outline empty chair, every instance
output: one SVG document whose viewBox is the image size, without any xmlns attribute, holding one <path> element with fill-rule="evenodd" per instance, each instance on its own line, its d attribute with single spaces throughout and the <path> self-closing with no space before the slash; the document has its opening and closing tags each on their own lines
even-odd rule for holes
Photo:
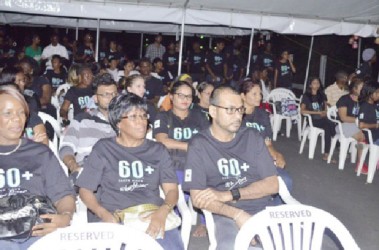
<svg viewBox="0 0 379 250">
<path fill-rule="evenodd" d="M 302 154 L 305 144 L 305 143 L 308 138 L 309 142 L 309 151 L 308 155 L 309 159 L 313 159 L 317 143 L 318 138 L 320 135 L 321 139 L 321 151 L 323 155 L 325 151 L 325 140 L 324 135 L 325 137 L 325 132 L 323 129 L 319 128 L 313 126 L 312 118 L 310 114 L 306 114 L 304 118 L 303 125 L 301 146 L 300 147 L 299 154 Z M 309 124 L 307 127 L 307 123 Z"/>
<path fill-rule="evenodd" d="M 268 100 L 270 104 L 272 104 L 273 108 L 272 123 L 273 136 L 273 140 L 276 141 L 278 132 L 280 131 L 282 120 L 286 120 L 286 136 L 289 137 L 290 135 L 290 131 L 292 127 L 292 122 L 293 118 L 297 123 L 298 131 L 298 137 L 301 141 L 301 117 L 299 113 L 295 116 L 295 120 L 292 116 L 287 116 L 281 113 L 281 110 L 277 110 L 276 103 L 280 102 L 280 103 L 284 100 L 294 100 L 297 106 L 296 108 L 298 110 L 299 100 L 292 91 L 284 88 L 277 88 L 272 90 L 268 96 Z"/>
<path fill-rule="evenodd" d="M 239 250 L 248 249 L 251 241 L 254 236 L 258 236 L 264 250 L 283 249 L 289 250 L 296 249 L 301 249 L 320 250 L 322 245 L 323 237 L 326 228 L 329 228 L 335 235 L 342 245 L 343 249 L 348 249 L 355 250 L 360 249 L 351 235 L 344 225 L 335 217 L 329 213 L 320 209 L 310 206 L 297 204 L 293 205 L 285 205 L 273 207 L 269 207 L 250 218 L 241 228 L 235 240 L 235 250 Z"/>
<path fill-rule="evenodd" d="M 163 249 L 153 238 L 146 234 L 137 230 L 119 224 L 111 223 L 90 223 L 86 224 L 69 226 L 65 228 L 61 228 L 43 237 L 34 243 L 29 249 L 32 250 L 49 250 L 54 248 L 62 250 L 81 249 L 85 250 L 94 249 L 136 249 L 147 250 L 154 249 L 158 250 Z"/>
<path fill-rule="evenodd" d="M 350 146 L 351 158 L 351 162 L 354 163 L 356 162 L 357 151 L 356 148 L 357 141 L 354 138 L 350 137 L 345 137 L 344 132 L 343 134 L 342 126 L 341 122 L 337 119 L 337 108 L 338 107 L 335 106 L 328 108 L 327 115 L 328 119 L 335 123 L 336 123 L 339 128 L 339 133 L 338 133 L 333 137 L 331 141 L 331 145 L 327 162 L 330 163 L 332 157 L 338 140 L 340 143 L 339 161 L 338 164 L 340 170 L 343 170 L 344 168 L 346 157 Z"/>
<path fill-rule="evenodd" d="M 379 160 L 379 146 L 375 144 L 374 144 L 372 135 L 371 130 L 367 129 L 362 130 L 367 131 L 369 144 L 367 144 L 363 145 L 362 153 L 358 167 L 357 172 L 357 176 L 360 176 L 362 169 L 364 161 L 368 152 L 370 153 L 369 156 L 369 160 L 367 178 L 367 183 L 372 183 L 377 167 L 377 164 Z"/>
</svg>

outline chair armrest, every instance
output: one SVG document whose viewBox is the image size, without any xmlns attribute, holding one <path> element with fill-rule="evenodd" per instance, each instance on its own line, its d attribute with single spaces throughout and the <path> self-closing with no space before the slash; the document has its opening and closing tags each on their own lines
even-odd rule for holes
<svg viewBox="0 0 379 250">
<path fill-rule="evenodd" d="M 366 131 L 368 133 L 368 137 L 370 138 L 368 138 L 369 144 L 373 144 L 373 142 L 372 133 L 370 129 L 362 129 L 362 131 Z"/>
</svg>

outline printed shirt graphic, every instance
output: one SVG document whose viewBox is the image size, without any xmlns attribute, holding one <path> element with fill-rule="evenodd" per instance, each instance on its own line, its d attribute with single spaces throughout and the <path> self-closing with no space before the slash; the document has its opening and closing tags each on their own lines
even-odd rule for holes
<svg viewBox="0 0 379 250">
<path fill-rule="evenodd" d="M 272 158 L 269 153 L 262 137 L 254 130 L 247 128 L 241 128 L 237 133 L 236 137 L 230 142 L 220 142 L 213 138 L 208 128 L 201 132 L 192 139 L 189 146 L 187 160 L 185 168 L 185 181 L 183 184 L 183 189 L 189 191 L 190 189 L 201 190 L 208 188 L 213 188 L 220 191 L 225 191 L 245 187 L 252 183 L 277 174 Z M 270 197 L 264 197 L 260 199 L 248 200 L 242 200 L 235 203 L 230 203 L 229 205 L 237 207 L 251 213 L 257 212 L 269 204 Z"/>
<path fill-rule="evenodd" d="M 58 87 L 66 82 L 67 74 L 66 72 L 62 70 L 61 73 L 56 73 L 52 70 L 48 69 L 50 70 L 46 70 L 45 75 L 45 76 L 49 81 L 51 84 L 53 89 L 56 90 Z"/>
<path fill-rule="evenodd" d="M 199 53 L 191 52 L 188 58 L 188 62 L 189 62 L 191 66 L 190 67 L 190 73 L 196 73 L 194 74 L 203 73 L 202 68 L 203 67 L 204 67 L 205 54 L 202 52 Z"/>
<path fill-rule="evenodd" d="M 221 53 L 216 53 L 213 51 L 209 53 L 206 58 L 206 64 L 208 64 L 212 70 L 215 75 L 219 76 L 223 76 L 223 66 L 225 62 L 225 59 L 223 54 Z"/>
<path fill-rule="evenodd" d="M 122 209 L 141 204 L 151 203 L 160 206 L 163 202 L 159 195 L 159 186 L 163 183 L 177 183 L 177 179 L 167 149 L 161 144 L 148 140 L 144 140 L 143 144 L 137 147 L 129 148 L 122 146 L 116 142 L 116 137 L 111 138 L 101 139 L 94 147 L 87 160 L 85 161 L 82 173 L 80 174 L 76 184 L 80 187 L 95 191 L 97 190 L 97 197 L 99 201 L 108 211 L 113 212 L 118 209 Z"/>
<path fill-rule="evenodd" d="M 64 99 L 69 101 L 73 104 L 74 112 L 74 116 L 82 112 L 85 112 L 91 99 L 93 95 L 93 91 L 91 86 L 86 88 L 71 87 L 68 91 L 64 98 Z"/>
<path fill-rule="evenodd" d="M 275 68 L 278 70 L 278 87 L 291 87 L 292 79 L 292 71 L 289 62 L 281 63 L 279 60 Z"/>
<path fill-rule="evenodd" d="M 320 99 L 317 95 L 311 95 L 305 94 L 302 99 L 302 104 L 305 104 L 306 108 L 306 110 L 311 111 L 323 111 L 325 108 L 326 97 L 323 93 Z M 312 116 L 311 114 L 312 119 L 321 119 L 321 117 L 322 116 L 313 114 Z"/>
<path fill-rule="evenodd" d="M 272 131 L 269 115 L 266 111 L 258 107 L 254 109 L 254 113 L 245 115 L 242 122 L 241 127 L 245 127 L 252 128 L 259 132 L 260 135 L 265 139 L 267 138 L 272 139 L 273 132 Z"/>
<path fill-rule="evenodd" d="M 189 110 L 189 115 L 183 120 L 176 116 L 172 111 L 160 112 L 156 115 L 156 119 L 154 123 L 153 134 L 154 137 L 159 133 L 167 134 L 170 139 L 173 139 L 178 141 L 187 142 L 196 134 L 203 129 L 207 128 L 209 126 L 209 122 L 201 111 L 196 109 Z"/>
<path fill-rule="evenodd" d="M 38 195 L 47 196 L 54 202 L 55 202 L 67 195 L 75 195 L 64 172 L 58 161 L 51 150 L 45 145 L 31 141 L 32 140 L 22 139 L 22 144 L 18 150 L 9 155 L 0 155 L 0 195 L 4 196 L 27 192 Z M 7 152 L 12 151 L 15 147 L 15 145 L 11 146 L 0 146 L 0 152 Z"/>
<path fill-rule="evenodd" d="M 353 117 L 357 117 L 359 112 L 359 103 L 355 101 L 354 102 L 349 93 L 346 95 L 342 96 L 337 102 L 336 104 L 337 108 L 345 107 L 347 111 L 347 116 Z M 339 120 L 341 120 L 339 117 L 338 115 Z"/>
</svg>

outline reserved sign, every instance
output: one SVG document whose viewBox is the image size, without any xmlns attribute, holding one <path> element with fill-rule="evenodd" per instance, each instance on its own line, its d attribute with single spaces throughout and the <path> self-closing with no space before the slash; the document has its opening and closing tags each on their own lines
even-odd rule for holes
<svg viewBox="0 0 379 250">
<path fill-rule="evenodd" d="M 312 215 L 310 211 L 308 210 L 300 210 L 298 211 L 274 211 L 276 212 L 270 211 L 269 214 L 270 218 L 276 219 L 285 218 L 298 218 L 311 217 Z"/>
</svg>

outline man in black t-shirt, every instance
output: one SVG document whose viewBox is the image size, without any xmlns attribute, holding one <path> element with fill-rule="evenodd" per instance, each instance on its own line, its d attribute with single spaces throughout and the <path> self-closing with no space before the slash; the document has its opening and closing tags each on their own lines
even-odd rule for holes
<svg viewBox="0 0 379 250">
<path fill-rule="evenodd" d="M 205 53 L 200 49 L 200 45 L 199 41 L 194 41 L 192 46 L 193 50 L 188 54 L 187 59 L 187 71 L 191 76 L 194 82 L 202 82 L 204 79 L 204 75 L 205 67 L 204 69 Z"/>
<path fill-rule="evenodd" d="M 272 158 L 269 153 L 262 137 L 254 130 L 240 127 L 245 110 L 241 96 L 230 87 L 219 87 L 213 91 L 210 100 L 209 114 L 212 118 L 212 125 L 207 129 L 194 136 L 189 145 L 188 150 L 183 188 L 190 191 L 194 206 L 214 213 L 215 230 L 218 249 L 233 249 L 235 238 L 240 227 L 254 214 L 264 209 L 271 202 L 270 195 L 278 192 L 277 172 Z"/>
<path fill-rule="evenodd" d="M 53 55 L 52 59 L 51 60 L 53 69 L 47 69 L 44 75 L 49 81 L 52 86 L 52 88 L 55 92 L 58 87 L 66 82 L 67 74 L 66 70 L 62 67 L 62 61 L 60 56 L 58 55 Z"/>
<path fill-rule="evenodd" d="M 140 71 L 141 76 L 145 79 L 145 85 L 146 91 L 145 93 L 146 99 L 156 105 L 160 97 L 165 95 L 164 91 L 163 90 L 163 85 L 162 81 L 156 78 L 151 75 L 152 66 L 150 60 L 147 58 L 142 58 L 139 63 Z"/>
</svg>

